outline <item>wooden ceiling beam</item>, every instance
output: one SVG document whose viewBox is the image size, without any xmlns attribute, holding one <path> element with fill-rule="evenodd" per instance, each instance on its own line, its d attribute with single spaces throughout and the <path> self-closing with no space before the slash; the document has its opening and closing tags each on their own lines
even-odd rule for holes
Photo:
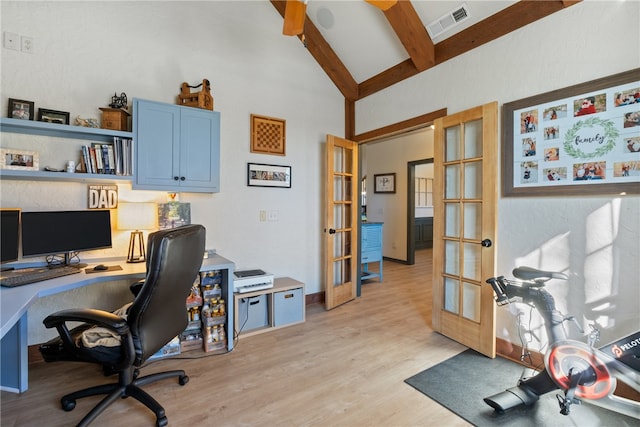
<svg viewBox="0 0 640 427">
<path fill-rule="evenodd" d="M 425 70 L 435 65 L 435 53 L 434 44 L 429 35 L 421 19 L 410 1 L 399 1 L 393 6 L 383 12 L 385 16 L 407 52 L 418 72 Z"/>
<path fill-rule="evenodd" d="M 441 109 L 399 122 L 353 136 L 348 138 L 353 141 L 361 144 L 384 137 L 388 137 L 409 131 L 423 128 L 432 124 L 436 119 L 447 116 L 447 108 Z"/>
<path fill-rule="evenodd" d="M 521 0 L 509 7 L 462 31 L 450 37 L 435 45 L 435 66 L 527 25 L 572 5 L 579 2 L 566 0 L 542 1 Z M 378 74 L 359 84 L 359 100 L 386 88 L 403 80 L 418 74 L 420 71 L 414 67 L 411 61 L 407 60 Z"/>
<path fill-rule="evenodd" d="M 305 44 L 307 49 L 345 98 L 349 100 L 356 100 L 359 96 L 357 83 L 348 70 L 333 50 L 322 36 L 320 32 L 307 16 L 305 17 L 304 32 L 297 37 Z M 280 14 L 284 18 L 286 6 L 286 1 L 271 0 L 272 5 Z"/>
</svg>

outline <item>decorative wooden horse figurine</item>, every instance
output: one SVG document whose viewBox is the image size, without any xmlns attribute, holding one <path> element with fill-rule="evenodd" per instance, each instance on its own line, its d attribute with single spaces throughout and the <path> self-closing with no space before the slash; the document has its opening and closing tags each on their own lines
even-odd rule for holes
<svg viewBox="0 0 640 427">
<path fill-rule="evenodd" d="M 181 91 L 178 97 L 178 105 L 194 107 L 204 109 L 213 110 L 214 105 L 214 101 L 210 91 L 210 83 L 208 79 L 203 79 L 201 84 L 194 86 L 190 86 L 187 82 L 183 82 L 181 86 Z M 198 92 L 191 93 L 190 88 L 197 88 L 201 87 L 203 88 Z"/>
</svg>

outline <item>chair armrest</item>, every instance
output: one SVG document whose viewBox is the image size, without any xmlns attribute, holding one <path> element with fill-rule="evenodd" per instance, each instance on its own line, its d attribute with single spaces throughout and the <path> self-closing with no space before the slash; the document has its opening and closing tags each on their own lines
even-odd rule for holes
<svg viewBox="0 0 640 427">
<path fill-rule="evenodd" d="M 138 297 L 137 296 L 145 283 L 146 279 L 142 279 L 130 285 L 130 290 L 134 296 L 134 297 Z"/>
<path fill-rule="evenodd" d="M 123 336 L 129 333 L 129 328 L 126 320 L 112 313 L 100 310 L 92 309 L 71 309 L 67 310 L 61 310 L 46 317 L 43 322 L 47 328 L 57 327 L 67 322 L 82 322 L 104 327 L 112 330 L 121 336 Z"/>
</svg>

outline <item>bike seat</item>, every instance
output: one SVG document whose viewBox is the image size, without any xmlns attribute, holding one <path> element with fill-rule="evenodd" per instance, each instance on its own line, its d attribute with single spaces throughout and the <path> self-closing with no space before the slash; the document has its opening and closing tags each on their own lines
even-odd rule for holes
<svg viewBox="0 0 640 427">
<path fill-rule="evenodd" d="M 525 266 L 521 266 L 514 269 L 512 273 L 516 278 L 523 280 L 535 280 L 533 281 L 541 280 L 546 281 L 553 278 L 558 279 L 567 280 L 568 276 L 564 273 L 547 271 L 540 270 Z"/>
</svg>

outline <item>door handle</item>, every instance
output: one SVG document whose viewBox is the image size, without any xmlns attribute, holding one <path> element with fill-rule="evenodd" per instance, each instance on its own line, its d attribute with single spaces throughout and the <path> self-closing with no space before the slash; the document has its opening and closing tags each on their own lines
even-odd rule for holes
<svg viewBox="0 0 640 427">
<path fill-rule="evenodd" d="M 481 241 L 481 246 L 486 247 L 488 247 L 487 248 L 492 246 L 492 241 L 489 239 L 485 239 Z"/>
<path fill-rule="evenodd" d="M 332 228 L 329 228 L 329 234 L 335 234 L 336 232 L 336 230 Z"/>
</svg>

